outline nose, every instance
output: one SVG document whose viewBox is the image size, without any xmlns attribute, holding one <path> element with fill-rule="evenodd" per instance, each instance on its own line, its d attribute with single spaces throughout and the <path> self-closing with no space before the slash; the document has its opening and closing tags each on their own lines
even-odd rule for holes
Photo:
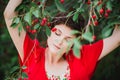
<svg viewBox="0 0 120 80">
<path fill-rule="evenodd" d="M 58 45 L 62 45 L 64 41 L 64 39 L 65 38 L 61 37 L 57 39 L 56 42 Z"/>
</svg>

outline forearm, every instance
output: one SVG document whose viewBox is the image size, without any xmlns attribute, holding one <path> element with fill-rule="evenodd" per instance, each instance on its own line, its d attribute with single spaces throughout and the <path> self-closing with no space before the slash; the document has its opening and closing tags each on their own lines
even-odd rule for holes
<svg viewBox="0 0 120 80">
<path fill-rule="evenodd" d="M 5 9 L 4 13 L 4 17 L 10 19 L 14 17 L 14 15 L 15 17 L 17 12 L 15 12 L 16 7 L 21 4 L 22 0 L 9 0 L 7 7 Z"/>
<path fill-rule="evenodd" d="M 112 51 L 119 46 L 120 46 L 120 27 L 119 29 L 118 25 L 116 25 L 112 35 L 110 37 L 106 38 L 102 41 L 104 41 L 103 49 L 99 58 L 100 59 L 107 55 L 108 54 Z"/>
</svg>

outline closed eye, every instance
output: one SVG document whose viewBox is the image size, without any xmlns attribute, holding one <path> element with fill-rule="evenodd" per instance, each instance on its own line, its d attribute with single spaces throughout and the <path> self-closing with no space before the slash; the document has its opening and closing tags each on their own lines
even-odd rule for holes
<svg viewBox="0 0 120 80">
<path fill-rule="evenodd" d="M 61 36 L 62 33 L 58 28 L 55 32 L 55 33 L 57 36 Z"/>
</svg>

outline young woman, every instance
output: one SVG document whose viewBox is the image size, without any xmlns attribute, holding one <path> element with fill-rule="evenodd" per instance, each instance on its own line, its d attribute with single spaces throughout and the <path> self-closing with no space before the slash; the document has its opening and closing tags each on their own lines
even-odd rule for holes
<svg viewBox="0 0 120 80">
<path fill-rule="evenodd" d="M 17 12 L 15 12 L 15 8 L 23 1 L 21 0 L 10 0 L 4 12 L 4 15 L 7 27 L 11 37 L 18 51 L 22 62 L 21 61 L 21 65 L 24 65 L 28 67 L 24 70 L 22 70 L 28 74 L 28 80 L 90 80 L 91 77 L 94 71 L 97 61 L 99 60 L 116 48 L 120 45 L 120 36 L 119 38 L 120 32 L 120 28 L 119 30 L 117 26 L 115 26 L 115 29 L 112 35 L 109 37 L 103 40 L 99 40 L 99 41 L 93 44 L 89 45 L 83 45 L 83 46 L 80 51 L 81 51 L 81 55 L 80 58 L 76 58 L 73 54 L 73 52 L 71 49 L 67 55 L 65 54 L 67 47 L 68 47 L 67 42 L 77 37 L 76 35 L 71 34 L 72 29 L 73 30 L 77 30 L 81 31 L 82 26 L 86 26 L 84 24 L 84 20 L 81 15 L 79 19 L 78 18 L 79 23 L 77 23 L 73 22 L 71 18 L 68 20 L 66 24 L 65 25 L 66 18 L 53 19 L 55 20 L 55 23 L 51 25 L 57 30 L 55 31 L 51 31 L 51 35 L 48 37 L 47 41 L 48 47 L 44 48 L 40 46 L 38 40 L 32 40 L 29 36 L 24 30 L 22 31 L 20 36 L 15 34 L 18 34 L 18 32 L 17 28 L 14 29 L 10 27 L 10 26 L 12 22 L 12 18 L 16 16 L 17 14 Z M 60 16 L 64 16 L 62 15 L 57 15 Z M 72 47 L 73 43 L 71 46 Z"/>
</svg>

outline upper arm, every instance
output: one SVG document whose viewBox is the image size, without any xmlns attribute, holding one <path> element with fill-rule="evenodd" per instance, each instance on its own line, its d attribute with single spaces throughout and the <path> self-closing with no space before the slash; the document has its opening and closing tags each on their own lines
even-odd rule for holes
<svg viewBox="0 0 120 80">
<path fill-rule="evenodd" d="M 116 26 L 114 30 L 112 35 L 109 37 L 104 39 L 103 42 L 103 49 L 101 54 L 99 58 L 100 59 L 107 55 L 108 54 L 120 45 L 120 30 L 118 26 Z"/>
<path fill-rule="evenodd" d="M 12 19 L 5 18 L 6 25 L 8 29 L 10 35 L 12 39 L 17 50 L 18 51 L 21 58 L 23 61 L 23 45 L 26 32 L 22 29 L 22 30 L 19 37 L 18 32 L 18 27 L 14 28 L 10 27 L 12 23 Z"/>
<path fill-rule="evenodd" d="M 22 30 L 21 32 L 19 37 L 18 33 L 18 27 L 19 25 L 16 26 L 16 28 L 12 28 L 11 26 L 13 18 L 16 16 L 17 16 L 17 12 L 15 12 L 16 7 L 20 4 L 21 4 L 22 0 L 9 0 L 9 1 L 6 7 L 4 12 L 4 16 L 7 28 L 14 43 L 16 48 L 17 48 L 17 49 L 22 60 L 23 60 L 23 45 L 26 32 L 22 29 Z"/>
</svg>

